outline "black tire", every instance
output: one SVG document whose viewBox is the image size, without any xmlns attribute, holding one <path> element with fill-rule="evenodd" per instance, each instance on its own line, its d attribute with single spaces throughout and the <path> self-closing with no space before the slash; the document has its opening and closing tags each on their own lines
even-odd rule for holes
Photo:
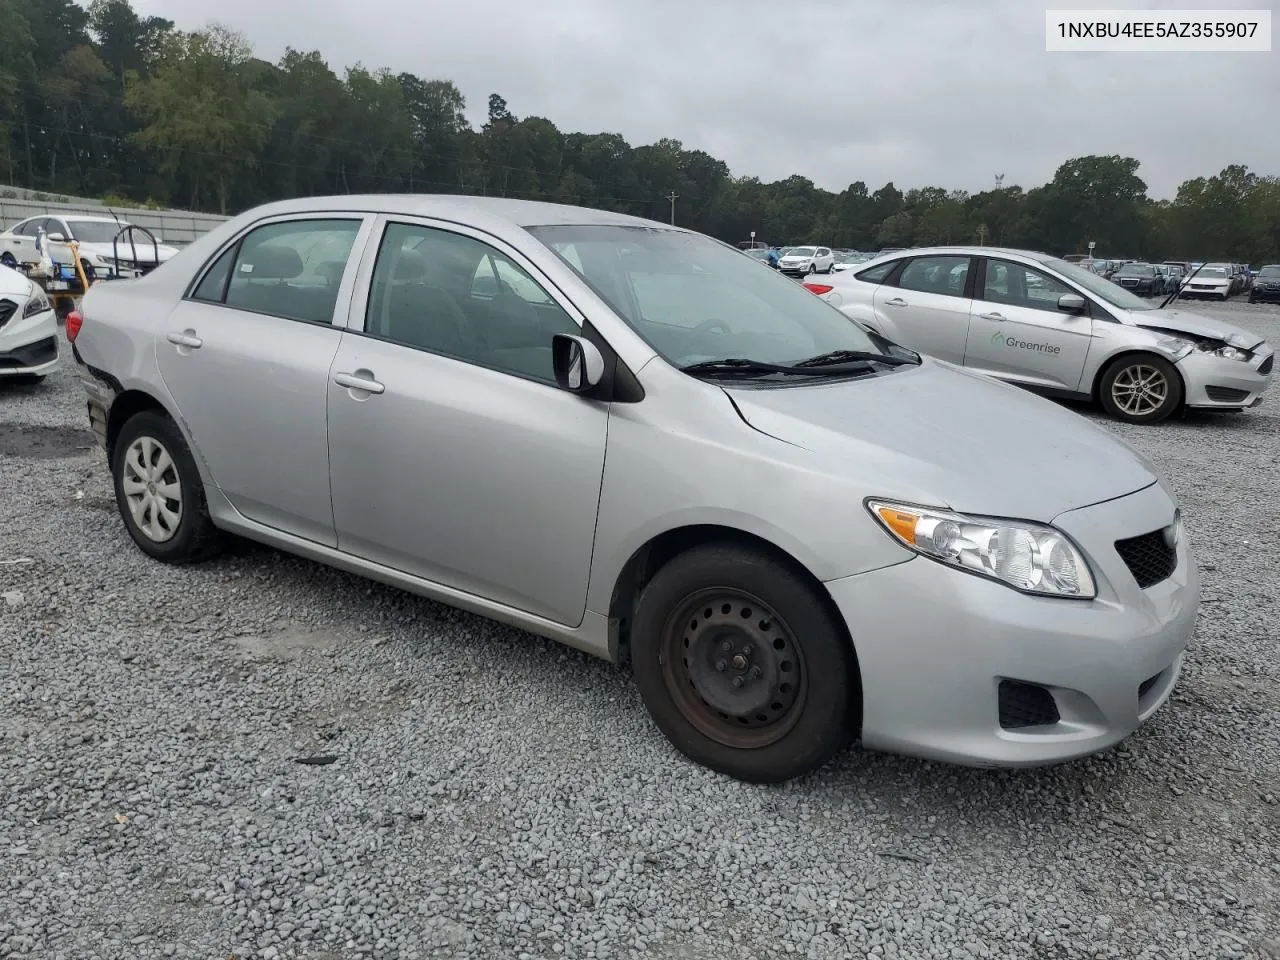
<svg viewBox="0 0 1280 960">
<path fill-rule="evenodd" d="M 46 378 L 46 374 L 20 374 L 5 378 L 11 383 L 21 385 L 37 385 L 43 382 Z"/>
<path fill-rule="evenodd" d="M 17 268 L 17 259 L 9 252 L 7 251 L 0 255 L 0 265 L 1 265 L 11 268 Z"/>
<path fill-rule="evenodd" d="M 1181 407 L 1184 394 L 1184 389 L 1181 377 L 1173 365 L 1163 358 L 1150 354 L 1133 354 L 1119 358 L 1107 367 L 1099 383 L 1099 399 L 1104 409 L 1110 416 L 1125 422 L 1140 424 L 1150 424 L 1163 421 Z M 1158 372 L 1163 378 L 1165 386 L 1162 399 L 1151 409 L 1146 409 L 1141 403 L 1134 403 L 1130 409 L 1125 409 L 1117 399 L 1117 393 L 1124 395 L 1126 385 L 1145 378 L 1141 372 L 1142 368 Z M 1117 390 L 1118 380 L 1122 386 Z"/>
<path fill-rule="evenodd" d="M 815 265 L 811 262 L 808 268 L 807 272 L 810 276 L 816 274 L 817 270 Z"/>
<path fill-rule="evenodd" d="M 779 783 L 813 771 L 849 742 L 861 717 L 861 696 L 855 655 L 845 634 L 811 585 L 795 572 L 751 550 L 730 544 L 709 544 L 678 555 L 658 571 L 641 593 L 633 625 L 631 654 L 637 685 L 653 720 L 673 745 L 689 759 L 735 779 L 756 783 Z"/>
<path fill-rule="evenodd" d="M 192 455 L 179 429 L 166 415 L 152 411 L 144 411 L 134 415 L 124 424 L 116 438 L 112 460 L 112 471 L 117 505 L 127 530 L 139 548 L 154 559 L 173 564 L 201 562 L 217 554 L 223 545 L 223 537 L 210 518 L 202 483 Z M 136 442 L 149 440 L 167 454 L 173 466 L 172 471 L 166 470 L 163 479 L 170 485 L 176 481 L 178 492 L 178 522 L 167 539 L 159 540 L 148 535 L 134 518 L 125 489 L 126 475 L 126 458 L 130 456 Z M 167 499 L 168 506 L 172 509 L 175 499 Z"/>
</svg>

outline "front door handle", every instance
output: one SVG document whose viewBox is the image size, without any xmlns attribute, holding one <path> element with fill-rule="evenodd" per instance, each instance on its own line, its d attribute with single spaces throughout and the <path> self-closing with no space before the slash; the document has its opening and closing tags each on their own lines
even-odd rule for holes
<svg viewBox="0 0 1280 960">
<path fill-rule="evenodd" d="M 167 340 L 175 345 L 192 349 L 197 349 L 201 347 L 203 343 L 202 339 L 195 335 L 195 331 L 190 328 L 181 332 L 171 332 L 167 334 Z"/>
<path fill-rule="evenodd" d="M 359 370 L 354 373 L 338 373 L 334 375 L 334 382 L 343 387 L 353 390 L 371 394 L 382 394 L 385 390 L 385 386 L 374 379 L 371 372 L 366 370 Z"/>
<path fill-rule="evenodd" d="M 885 301 L 885 306 L 905 306 L 909 304 L 904 299 L 896 297 Z"/>
<path fill-rule="evenodd" d="M 991 312 L 978 315 L 983 319 L 999 322 L 1004 322 L 1008 319 L 1003 315 L 997 312 Z"/>
</svg>

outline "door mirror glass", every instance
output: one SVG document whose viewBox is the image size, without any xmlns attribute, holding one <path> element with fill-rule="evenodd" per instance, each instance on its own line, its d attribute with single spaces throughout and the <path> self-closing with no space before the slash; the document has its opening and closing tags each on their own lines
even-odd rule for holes
<svg viewBox="0 0 1280 960">
<path fill-rule="evenodd" d="M 564 334 L 556 334 L 553 339 L 553 363 L 556 380 L 560 387 L 574 393 L 586 392 L 598 385 L 603 378 L 605 365 L 603 356 L 594 344 L 582 337 Z"/>
<path fill-rule="evenodd" d="M 1083 312 L 1086 306 L 1086 301 L 1081 295 L 1070 293 L 1059 296 L 1058 303 L 1058 309 L 1065 312 L 1074 313 Z"/>
<path fill-rule="evenodd" d="M 57 242 L 62 242 L 66 239 L 64 235 L 61 231 L 47 232 L 47 239 Z"/>
</svg>

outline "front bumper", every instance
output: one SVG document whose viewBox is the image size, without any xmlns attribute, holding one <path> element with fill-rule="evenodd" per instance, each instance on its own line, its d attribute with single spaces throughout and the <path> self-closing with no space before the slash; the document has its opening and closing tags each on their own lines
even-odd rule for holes
<svg viewBox="0 0 1280 960">
<path fill-rule="evenodd" d="M 1249 291 L 1251 299 L 1259 301 L 1280 302 L 1280 286 L 1258 286 L 1256 283 Z"/>
<path fill-rule="evenodd" d="M 1133 495 L 1060 515 L 1054 523 L 1075 540 L 1085 554 L 1098 582 L 1098 599 L 1086 601 L 1034 597 L 924 558 L 825 584 L 849 626 L 861 670 L 863 693 L 862 741 L 866 747 L 973 766 L 1037 766 L 1069 760 L 1104 750 L 1129 736 L 1167 700 L 1180 674 L 1184 650 L 1197 622 L 1200 577 L 1183 538 L 1176 551 L 1177 565 L 1171 577 L 1143 591 L 1117 552 L 1114 541 L 1158 531 L 1172 522 L 1176 505 L 1160 485 L 1154 485 Z M 1059 722 L 1008 730 L 1000 724 L 998 690 L 1003 679 L 1046 687 L 1057 704 Z"/>
<path fill-rule="evenodd" d="M 1182 289 L 1181 297 L 1204 297 L 1224 299 L 1230 296 L 1232 292 L 1229 286 L 1216 286 L 1202 285 L 1198 286 L 1193 282 Z"/>
<path fill-rule="evenodd" d="M 1250 361 L 1231 360 L 1195 350 L 1176 364 L 1182 374 L 1185 386 L 1185 404 L 1192 409 L 1242 409 L 1260 404 L 1274 374 L 1275 357 L 1272 348 L 1264 344 L 1258 348 Z"/>
<path fill-rule="evenodd" d="M 21 375 L 43 375 L 55 369 L 59 363 L 57 319 L 51 309 L 26 318 L 11 318 L 0 329 L 0 376 Z"/>
<path fill-rule="evenodd" d="M 800 264 L 780 264 L 779 269 L 782 273 L 792 275 L 803 275 L 808 273 L 812 269 L 817 270 L 810 261 Z"/>
</svg>

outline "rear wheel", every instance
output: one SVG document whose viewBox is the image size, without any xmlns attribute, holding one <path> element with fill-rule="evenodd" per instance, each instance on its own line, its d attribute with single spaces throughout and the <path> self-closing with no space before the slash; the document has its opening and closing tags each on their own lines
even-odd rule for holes
<svg viewBox="0 0 1280 960">
<path fill-rule="evenodd" d="M 759 783 L 782 782 L 816 769 L 849 741 L 861 708 L 854 654 L 845 635 L 811 585 L 788 568 L 748 549 L 728 544 L 701 546 L 673 559 L 654 576 L 641 594 L 632 631 L 632 659 L 638 687 L 654 720 L 673 745 L 693 761 L 740 780 Z"/>
<path fill-rule="evenodd" d="M 215 555 L 221 547 L 222 538 L 209 516 L 202 483 L 192 455 L 180 431 L 168 417 L 154 411 L 145 411 L 135 415 L 124 424 L 115 442 L 112 469 L 118 507 L 130 535 L 141 550 L 157 560 L 175 564 L 201 561 Z"/>
<path fill-rule="evenodd" d="M 1179 375 L 1171 363 L 1157 356 L 1140 354 L 1119 358 L 1106 369 L 1100 383 L 1100 400 L 1105 410 L 1113 417 L 1131 423 L 1155 423 L 1165 419 L 1181 406 L 1183 395 L 1183 385 Z"/>
<path fill-rule="evenodd" d="M 11 268 L 17 268 L 17 263 L 16 259 L 9 251 L 0 254 L 0 265 L 1 265 Z"/>
</svg>

